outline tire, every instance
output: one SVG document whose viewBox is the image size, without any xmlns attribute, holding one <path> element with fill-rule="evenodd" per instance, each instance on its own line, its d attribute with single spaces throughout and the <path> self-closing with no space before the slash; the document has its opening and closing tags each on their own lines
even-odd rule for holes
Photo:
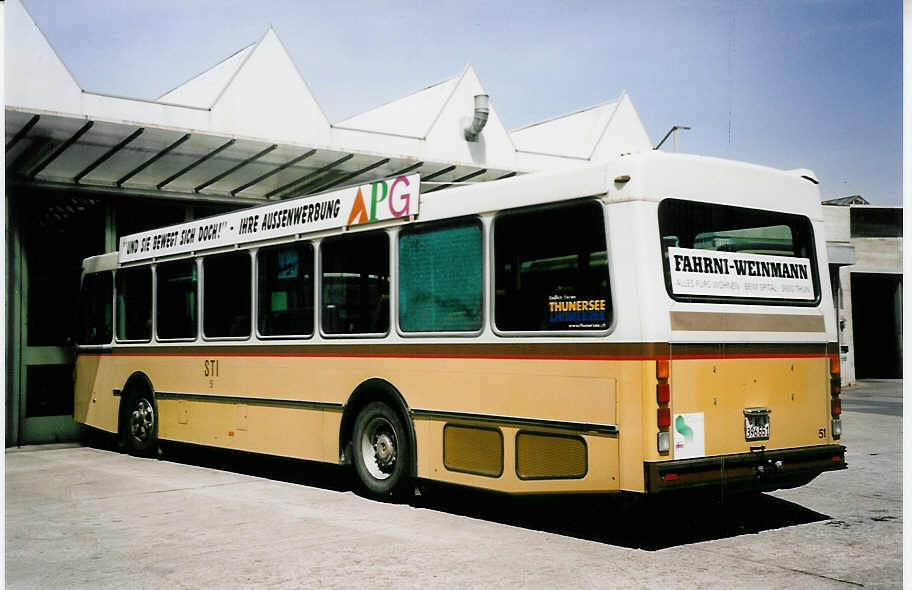
<svg viewBox="0 0 912 590">
<path fill-rule="evenodd" d="M 369 496 L 379 499 L 401 499 L 410 480 L 410 463 L 411 451 L 408 433 L 399 415 L 384 402 L 372 402 L 363 408 L 358 415 L 354 424 L 352 444 L 354 469 L 363 489 Z"/>
<path fill-rule="evenodd" d="M 122 429 L 126 448 L 130 454 L 142 457 L 151 457 L 156 453 L 158 446 L 158 419 L 156 406 L 152 394 L 148 393 L 141 393 L 129 398 L 128 405 L 123 414 L 124 423 Z"/>
</svg>

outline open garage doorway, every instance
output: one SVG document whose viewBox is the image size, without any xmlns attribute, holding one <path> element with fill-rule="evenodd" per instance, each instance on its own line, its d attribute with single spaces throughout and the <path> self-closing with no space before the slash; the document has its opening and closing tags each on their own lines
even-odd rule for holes
<svg viewBox="0 0 912 590">
<path fill-rule="evenodd" d="M 853 343 L 856 378 L 902 378 L 902 275 L 881 273 L 851 273 L 851 297 L 853 332 Z"/>
</svg>

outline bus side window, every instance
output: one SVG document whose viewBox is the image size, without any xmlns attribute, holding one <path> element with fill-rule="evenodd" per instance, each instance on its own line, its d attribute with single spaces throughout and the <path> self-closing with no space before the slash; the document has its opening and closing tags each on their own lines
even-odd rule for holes
<svg viewBox="0 0 912 590">
<path fill-rule="evenodd" d="M 476 331 L 482 328 L 483 263 L 482 228 L 476 219 L 428 229 L 419 228 L 402 231 L 399 240 L 399 324 L 404 332 L 441 332 Z"/>
<path fill-rule="evenodd" d="M 321 329 L 328 334 L 383 334 L 389 330 L 389 304 L 390 270 L 389 239 L 385 231 L 374 232 L 328 238 L 321 243 Z"/>
<path fill-rule="evenodd" d="M 208 256 L 203 259 L 203 334 L 211 338 L 226 338 L 249 337 L 251 330 L 251 259 L 248 250 Z"/>
<path fill-rule="evenodd" d="M 113 298 L 113 288 L 112 273 L 108 272 L 86 274 L 83 280 L 80 296 L 80 327 L 78 337 L 78 344 L 89 345 L 107 344 L 111 342 L 113 334 L 112 302 Z"/>
<path fill-rule="evenodd" d="M 117 339 L 121 341 L 147 341 L 151 339 L 152 313 L 152 284 L 151 267 L 141 267 L 118 270 L 116 275 L 117 305 L 117 327 L 116 331 Z"/>
<path fill-rule="evenodd" d="M 157 330 L 157 337 L 161 339 L 194 339 L 197 334 L 197 268 L 195 260 L 190 259 L 158 264 L 156 275 L 156 286 L 157 308 L 156 314 Z"/>
<path fill-rule="evenodd" d="M 307 241 L 261 249 L 257 255 L 258 293 L 258 325 L 259 333 L 264 336 L 308 336 L 312 334 L 314 322 L 313 279 L 314 266 L 313 245 Z"/>
<path fill-rule="evenodd" d="M 494 223 L 495 267 L 495 325 L 501 331 L 559 331 L 606 330 L 612 321 L 612 306 L 608 272 L 606 238 L 602 205 L 593 201 L 583 201 L 560 206 L 505 213 L 498 216 Z"/>
</svg>

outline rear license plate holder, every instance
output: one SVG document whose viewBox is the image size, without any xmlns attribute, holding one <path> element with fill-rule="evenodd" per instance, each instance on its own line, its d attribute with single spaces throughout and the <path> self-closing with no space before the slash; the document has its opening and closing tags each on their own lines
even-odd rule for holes
<svg viewBox="0 0 912 590">
<path fill-rule="evenodd" d="M 771 411 L 767 408 L 746 408 L 744 412 L 745 441 L 750 442 L 764 440 L 768 440 L 770 436 L 770 415 Z"/>
</svg>

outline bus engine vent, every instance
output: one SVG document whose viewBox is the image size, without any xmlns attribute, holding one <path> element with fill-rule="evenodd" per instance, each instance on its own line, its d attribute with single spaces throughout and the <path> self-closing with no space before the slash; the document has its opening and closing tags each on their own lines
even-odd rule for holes
<svg viewBox="0 0 912 590">
<path fill-rule="evenodd" d="M 580 437 L 521 431 L 516 436 L 516 469 L 519 479 L 567 479 L 584 477 L 587 472 L 587 448 L 584 440 Z"/>
<path fill-rule="evenodd" d="M 449 470 L 493 477 L 500 477 L 503 472 L 503 437 L 499 429 L 460 425 L 446 424 L 444 428 L 444 466 Z"/>
</svg>

